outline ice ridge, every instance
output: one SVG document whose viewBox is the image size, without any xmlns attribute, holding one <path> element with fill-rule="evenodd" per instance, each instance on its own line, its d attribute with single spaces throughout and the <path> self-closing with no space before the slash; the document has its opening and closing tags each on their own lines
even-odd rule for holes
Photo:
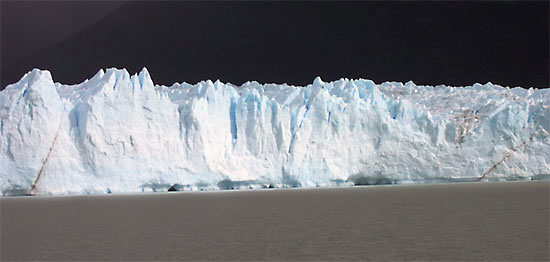
<svg viewBox="0 0 550 262">
<path fill-rule="evenodd" d="M 111 68 L 98 73 L 90 79 L 75 85 L 55 84 L 49 71 L 34 69 L 0 92 L 0 190 L 3 195 L 42 194 L 80 194 L 180 190 L 211 190 L 235 188 L 343 186 L 357 184 L 411 183 L 532 179 L 547 178 L 550 173 L 550 89 L 531 89 L 502 87 L 491 83 L 460 87 L 438 86 L 420 86 L 413 83 L 386 82 L 378 85 L 372 81 L 343 79 L 326 83 L 318 77 L 305 87 L 247 82 L 240 86 L 209 80 L 194 84 L 176 83 L 171 86 L 155 85 L 145 67 L 139 74 L 130 75 L 127 70 Z"/>
</svg>

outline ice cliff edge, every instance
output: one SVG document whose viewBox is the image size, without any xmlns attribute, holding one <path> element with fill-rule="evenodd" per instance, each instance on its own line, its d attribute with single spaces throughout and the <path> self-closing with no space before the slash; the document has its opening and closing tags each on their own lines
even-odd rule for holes
<svg viewBox="0 0 550 262">
<path fill-rule="evenodd" d="M 550 175 L 550 89 L 530 89 L 501 87 L 490 83 L 465 87 L 432 86 L 418 86 L 411 82 L 405 83 L 388 82 L 377 85 L 373 81 L 341 79 L 327 84 L 317 77 L 312 84 L 304 87 L 247 82 L 240 86 L 207 80 L 193 85 L 187 83 L 164 86 L 155 85 L 146 69 L 132 76 L 124 69 L 101 70 L 90 79 L 76 85 L 64 85 L 53 81 L 50 72 L 35 69 L 23 76 L 19 82 L 8 86 L 0 92 L 0 190 L 3 195 L 42 194 L 76 194 L 168 190 L 208 190 L 232 188 L 332 186 L 389 181 L 393 183 L 436 181 L 533 179 Z"/>
</svg>

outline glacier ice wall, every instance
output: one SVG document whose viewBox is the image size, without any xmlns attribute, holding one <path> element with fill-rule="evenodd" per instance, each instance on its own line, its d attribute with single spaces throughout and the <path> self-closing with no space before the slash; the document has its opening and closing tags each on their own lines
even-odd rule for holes
<svg viewBox="0 0 550 262">
<path fill-rule="evenodd" d="M 74 194 L 166 190 L 174 184 L 181 190 L 211 190 L 221 188 L 251 188 L 271 185 L 275 187 L 307 187 L 345 185 L 370 178 L 382 178 L 395 182 L 407 182 L 528 178 L 550 174 L 550 90 L 499 87 L 490 83 L 465 87 L 425 86 L 388 82 L 378 85 L 369 80 L 342 80 L 326 83 L 317 77 L 311 85 L 303 87 L 247 82 L 240 86 L 219 82 L 205 81 L 192 85 L 187 83 L 164 86 L 155 85 L 146 69 L 132 76 L 125 70 L 111 69 L 101 70 L 92 78 L 76 85 L 54 83 L 49 72 L 35 69 L 0 92 L 0 189 L 3 195 L 24 194 Z"/>
</svg>

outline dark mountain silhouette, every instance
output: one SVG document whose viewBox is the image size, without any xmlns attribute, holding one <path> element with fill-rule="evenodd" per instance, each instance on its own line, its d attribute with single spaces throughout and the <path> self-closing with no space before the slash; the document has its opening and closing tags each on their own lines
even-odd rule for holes
<svg viewBox="0 0 550 262">
<path fill-rule="evenodd" d="M 476 82 L 485 83 L 489 81 L 506 86 L 547 87 L 549 69 L 548 2 L 453 2 L 449 3 L 425 2 L 262 2 L 132 2 L 126 4 L 99 22 L 63 41 L 15 63 L 2 66 L 1 77 L 2 87 L 17 81 L 22 75 L 33 68 L 49 69 L 55 81 L 72 84 L 80 82 L 94 75 L 99 68 L 115 67 L 127 68 L 132 74 L 147 66 L 155 82 L 167 85 L 184 81 L 192 83 L 207 79 L 218 79 L 236 84 L 249 80 L 271 83 L 308 84 L 318 75 L 325 80 L 334 80 L 342 77 L 371 79 L 376 82 L 391 81 L 413 81 L 418 84 L 470 85 Z"/>
</svg>

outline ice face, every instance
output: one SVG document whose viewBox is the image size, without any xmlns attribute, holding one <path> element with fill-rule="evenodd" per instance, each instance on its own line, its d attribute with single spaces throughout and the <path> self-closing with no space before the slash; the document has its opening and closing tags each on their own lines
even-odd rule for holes
<svg viewBox="0 0 550 262">
<path fill-rule="evenodd" d="M 411 82 L 405 83 L 387 82 L 378 85 L 371 81 L 341 79 L 327 84 L 317 77 L 310 86 L 301 87 L 251 82 L 238 86 L 208 80 L 192 85 L 187 83 L 164 86 L 155 85 L 146 69 L 132 76 L 125 70 L 111 69 L 100 71 L 92 78 L 76 85 L 54 83 L 49 72 L 35 69 L 0 93 L 0 189 L 3 195 L 24 194 L 73 194 L 178 190 L 208 190 L 236 188 L 337 186 L 355 184 L 438 182 L 513 179 L 528 179 L 550 175 L 550 89 L 542 90 L 501 87 L 490 83 L 465 87 L 418 86 Z"/>
</svg>

